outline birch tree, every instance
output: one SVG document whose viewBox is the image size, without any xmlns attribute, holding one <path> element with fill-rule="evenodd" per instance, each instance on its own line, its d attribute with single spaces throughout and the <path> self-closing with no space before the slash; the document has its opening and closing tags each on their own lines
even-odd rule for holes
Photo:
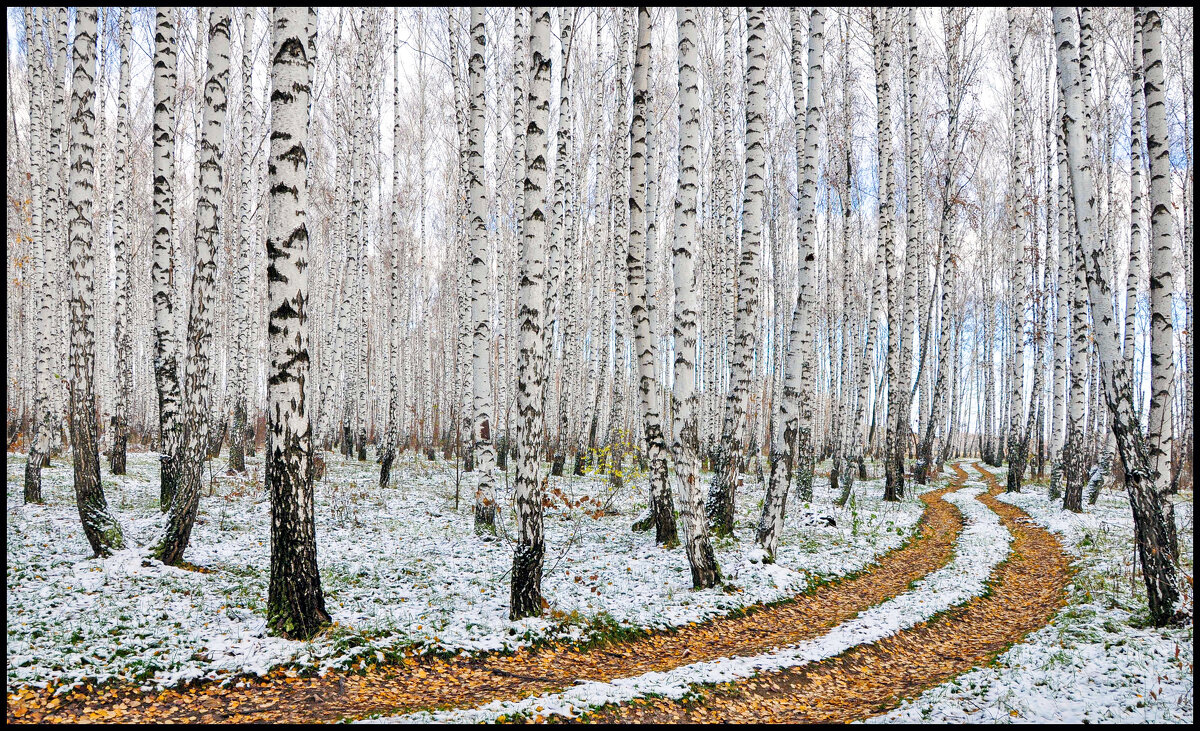
<svg viewBox="0 0 1200 731">
<path fill-rule="evenodd" d="M 87 540 L 96 556 L 106 556 L 125 545 L 120 525 L 109 509 L 101 482 L 96 416 L 96 401 L 94 385 L 95 359 L 94 257 L 91 231 L 94 194 L 94 126 L 97 8 L 78 8 L 76 15 L 76 26 L 72 57 L 69 199 L 67 203 L 70 279 L 70 425 L 76 505 Z"/>
<path fill-rule="evenodd" d="M 177 42 L 174 24 L 168 9 L 157 9 L 156 14 L 154 73 L 154 231 L 152 270 L 155 339 L 154 370 L 158 394 L 160 467 L 160 509 L 166 513 L 176 491 L 179 467 L 176 458 L 179 447 L 179 428 L 181 397 L 178 370 L 178 345 L 174 333 L 173 221 L 175 204 L 174 189 L 175 167 L 174 138 L 176 107 Z"/>
<path fill-rule="evenodd" d="M 268 382 L 268 441 L 266 449 L 266 483 L 271 500 L 271 570 L 267 608 L 268 626 L 272 633 L 295 639 L 308 639 L 330 621 L 322 593 L 316 558 L 313 494 L 312 428 L 303 384 L 309 371 L 307 315 L 309 236 L 306 223 L 309 106 L 316 51 L 316 14 L 313 8 L 274 8 L 271 29 L 271 135 L 269 163 L 270 187 L 267 238 L 270 375 Z"/>
<path fill-rule="evenodd" d="M 483 6 L 472 6 L 471 11 L 471 51 L 468 64 L 470 87 L 470 122 L 468 156 L 470 213 L 470 249 L 471 318 L 473 326 L 471 371 L 473 402 L 473 445 L 476 461 L 477 483 L 475 495 L 475 526 L 477 531 L 494 533 L 497 509 L 494 484 L 495 451 L 492 430 L 493 402 L 491 384 L 491 299 L 487 281 L 488 239 L 486 230 L 487 202 L 484 180 L 484 117 L 485 113 L 484 54 L 486 39 Z"/>
<path fill-rule="evenodd" d="M 208 438 L 211 383 L 210 375 L 212 352 L 215 260 L 222 189 L 221 147 L 224 135 L 227 78 L 229 69 L 229 8 L 215 7 L 210 14 L 207 70 L 204 94 L 204 123 L 199 164 L 201 185 L 197 202 L 194 264 L 187 332 L 188 342 L 185 370 L 185 415 L 178 463 L 179 484 L 168 513 L 166 534 L 156 553 L 164 563 L 173 565 L 181 562 L 188 543 L 197 512 Z"/>
<path fill-rule="evenodd" d="M 878 165 L 881 193 L 879 208 L 879 246 L 883 252 L 887 307 L 887 344 L 886 353 L 887 413 L 884 448 L 885 480 L 885 500 L 897 501 L 904 496 L 903 473 L 904 441 L 900 431 L 907 433 L 907 416 L 901 413 L 903 387 L 899 382 L 901 339 L 901 316 L 898 292 L 900 273 L 896 258 L 893 227 L 895 191 L 891 136 L 892 132 L 890 74 L 891 18 L 889 9 L 873 9 L 871 16 L 875 58 L 877 109 Z"/>
<path fill-rule="evenodd" d="M 524 215 L 520 261 L 518 322 L 520 335 L 518 366 L 517 425 L 518 458 L 514 496 L 518 537 L 513 560 L 510 602 L 510 619 L 541 615 L 544 603 L 540 589 L 545 549 L 543 530 L 543 487 L 539 448 L 544 436 L 543 407 L 543 360 L 546 356 L 542 330 L 544 323 L 542 308 L 545 301 L 545 267 L 547 158 L 551 63 L 550 58 L 550 7 L 535 7 L 532 11 L 530 43 L 533 76 L 528 93 L 524 198 Z"/>
<path fill-rule="evenodd" d="M 1126 484 L 1134 519 L 1139 558 L 1142 564 L 1151 617 L 1157 627 L 1172 621 L 1179 592 L 1177 572 L 1168 547 L 1169 533 L 1154 482 L 1149 450 L 1141 434 L 1133 404 L 1133 391 L 1127 364 L 1119 358 L 1111 294 L 1102 267 L 1103 254 L 1095 224 L 1095 189 L 1083 102 L 1076 19 L 1070 8 L 1054 7 L 1054 23 L 1058 65 L 1062 68 L 1061 91 L 1066 100 L 1065 125 L 1070 176 L 1080 240 L 1086 272 L 1088 296 L 1092 311 L 1104 398 L 1111 418 L 1111 426 L 1125 471 Z M 1147 109 L 1160 100 L 1158 88 L 1150 89 L 1156 78 L 1147 73 Z M 1157 41 L 1152 30 L 1144 35 L 1144 45 L 1148 48 Z M 1148 150 L 1153 161 L 1159 147 L 1148 143 Z M 1143 28 L 1152 29 L 1153 21 L 1148 18 Z M 1156 205 L 1152 172 L 1152 204 Z M 1145 71 L 1150 71 L 1153 65 L 1145 65 Z"/>
<path fill-rule="evenodd" d="M 1161 10 L 1155 6 L 1138 9 L 1143 31 L 1143 51 L 1142 60 L 1147 121 L 1147 153 L 1150 159 L 1151 236 L 1150 263 L 1151 391 L 1147 422 L 1149 428 L 1147 441 L 1148 477 L 1162 512 L 1159 527 L 1165 531 L 1158 539 L 1169 563 L 1177 561 L 1178 553 L 1173 503 L 1167 497 L 1172 493 L 1171 440 L 1173 431 L 1172 400 L 1175 379 L 1173 317 L 1173 227 L 1171 185 L 1170 143 L 1167 130 Z"/>
<path fill-rule="evenodd" d="M 677 545 L 678 539 L 672 499 L 668 487 L 667 447 L 663 430 L 663 416 L 657 369 L 658 360 L 656 328 L 647 301 L 646 268 L 653 265 L 654 235 L 647 231 L 647 209 L 653 210 L 647 189 L 647 172 L 650 166 L 646 133 L 647 115 L 653 113 L 649 75 L 651 51 L 651 20 L 649 7 L 639 6 L 637 10 L 637 31 L 635 61 L 633 71 L 633 103 L 631 131 L 629 214 L 629 240 L 626 263 L 631 320 L 635 330 L 635 349 L 638 365 L 638 387 L 649 470 L 649 514 L 634 526 L 635 531 L 655 526 L 656 544 L 667 547 Z"/>
<path fill-rule="evenodd" d="M 36 361 L 34 365 L 34 410 L 30 446 L 25 468 L 23 496 L 26 503 L 42 503 L 41 471 L 49 451 L 49 430 L 53 421 L 50 405 L 50 357 L 52 318 L 51 308 L 55 300 L 52 263 L 56 253 L 47 219 L 53 217 L 58 198 L 52 177 L 54 168 L 47 160 L 45 165 L 38 151 L 46 149 L 50 116 L 42 103 L 43 67 L 43 45 L 36 19 L 37 8 L 27 8 L 25 15 L 29 53 L 27 60 L 30 79 L 30 143 L 32 175 L 31 216 L 34 285 L 38 294 L 36 325 L 41 337 L 35 339 Z M 58 157 L 52 148 L 48 156 L 52 161 Z"/>
<path fill-rule="evenodd" d="M 765 158 L 766 54 L 765 7 L 748 8 L 746 136 L 746 188 L 743 218 L 742 248 L 737 271 L 738 290 L 736 323 L 733 344 L 731 386 L 727 395 L 720 439 L 716 452 L 713 475 L 706 506 L 710 528 L 716 536 L 730 535 L 733 531 L 735 492 L 742 466 L 742 447 L 745 437 L 746 407 L 751 388 L 752 362 L 756 345 L 758 293 L 760 283 L 763 218 L 763 202 L 765 191 Z"/>
<path fill-rule="evenodd" d="M 773 437 L 770 480 L 758 527 L 757 542 L 772 561 L 775 555 L 782 531 L 786 499 L 793 461 L 799 459 L 799 490 L 804 499 L 811 499 L 812 489 L 813 442 L 811 430 L 812 408 L 809 395 L 813 366 L 813 330 L 815 302 L 815 260 L 818 128 L 822 99 L 824 10 L 817 7 L 811 10 L 809 21 L 807 105 L 801 153 L 799 135 L 797 141 L 800 165 L 799 190 L 799 241 L 800 285 L 797 299 L 792 309 L 783 394 L 779 400 L 774 419 L 776 433 Z M 791 21 L 793 90 L 799 93 L 795 78 L 801 73 L 799 48 L 802 40 L 799 10 L 793 8 Z"/>
<path fill-rule="evenodd" d="M 699 589 L 716 585 L 722 579 L 709 538 L 703 509 L 704 495 L 699 480 L 699 428 L 696 410 L 696 356 L 698 308 L 696 283 L 697 199 L 699 153 L 699 106 L 696 9 L 681 7 L 677 9 L 678 54 L 679 76 L 678 82 L 679 156 L 679 189 L 675 203 L 675 225 L 672 264 L 675 298 L 674 336 L 675 348 L 672 400 L 673 423 L 672 428 L 674 457 L 685 537 L 685 547 L 691 569 L 693 587 Z"/>
<path fill-rule="evenodd" d="M 1025 104 L 1021 66 L 1021 41 L 1018 37 L 1016 8 L 1009 7 L 1007 11 L 1008 49 L 1012 78 L 1012 92 L 1011 103 L 1013 123 L 1010 181 L 1010 243 L 1012 259 L 1010 274 L 1011 301 L 1010 326 L 1012 353 L 1008 361 L 1009 376 L 1008 448 L 1009 468 L 1007 473 L 1006 492 L 1019 492 L 1025 466 L 1027 445 L 1024 438 L 1024 330 L 1028 252 L 1030 245 L 1026 223 L 1029 215 L 1026 205 L 1025 179 L 1024 130 Z"/>
<path fill-rule="evenodd" d="M 241 138 L 242 156 L 238 186 L 241 201 L 237 251 L 245 260 L 232 262 L 236 266 L 234 300 L 233 344 L 235 365 L 231 387 L 234 401 L 233 424 L 229 450 L 229 469 L 242 473 L 246 471 L 244 458 L 245 452 L 247 416 L 246 373 L 248 363 L 246 341 L 249 268 L 251 264 L 251 219 L 253 198 L 252 193 L 250 144 L 253 115 L 253 100 L 252 77 L 254 53 L 252 43 L 257 8 L 247 7 L 244 14 L 242 42 L 242 133 Z"/>
</svg>

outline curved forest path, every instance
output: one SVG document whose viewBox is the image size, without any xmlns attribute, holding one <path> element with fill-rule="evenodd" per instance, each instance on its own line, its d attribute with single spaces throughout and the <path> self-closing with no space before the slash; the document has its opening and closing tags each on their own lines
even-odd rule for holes
<svg viewBox="0 0 1200 731">
<path fill-rule="evenodd" d="M 77 689 L 56 699 L 45 692 L 24 691 L 8 695 L 8 722 L 320 722 L 421 710 L 479 706 L 494 700 L 511 700 L 560 691 L 582 680 L 606 681 L 723 657 L 752 655 L 815 638 L 871 607 L 906 591 L 911 583 L 949 563 L 963 522 L 957 509 L 942 497 L 964 486 L 968 474 L 953 464 L 954 475 L 947 485 L 919 496 L 927 505 L 914 537 L 856 574 L 812 587 L 805 593 L 771 606 L 749 608 L 745 615 L 725 617 L 589 649 L 557 645 L 519 651 L 511 655 L 464 659 L 419 658 L 375 667 L 359 674 L 330 672 L 321 677 L 286 677 L 297 673 L 277 670 L 262 678 L 246 678 L 240 687 L 212 682 L 146 693 L 135 686 L 111 686 L 90 691 Z M 619 717 L 652 711 L 653 707 L 618 708 Z"/>
<path fill-rule="evenodd" d="M 701 688 L 684 702 L 650 699 L 604 707 L 584 717 L 588 721 L 635 723 L 682 722 L 849 722 L 885 712 L 928 689 L 987 662 L 1050 621 L 1066 601 L 1065 588 L 1070 576 L 1069 561 L 1055 536 L 1034 524 L 1022 510 L 994 498 L 1003 489 L 981 464 L 975 465 L 990 490 L 977 498 L 998 515 L 1013 537 L 1010 555 L 991 573 L 990 592 L 877 642 L 857 646 L 836 657 L 787 670 L 760 674 L 747 680 Z"/>
</svg>

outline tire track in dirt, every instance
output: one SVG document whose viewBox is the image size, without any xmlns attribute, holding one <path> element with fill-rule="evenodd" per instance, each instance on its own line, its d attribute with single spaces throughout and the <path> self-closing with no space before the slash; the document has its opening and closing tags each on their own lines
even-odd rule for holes
<svg viewBox="0 0 1200 731">
<path fill-rule="evenodd" d="M 285 671 L 274 671 L 264 678 L 245 679 L 244 688 L 210 683 L 146 693 L 134 686 L 111 687 L 89 692 L 74 691 L 56 700 L 43 693 L 8 695 L 9 722 L 285 722 L 331 721 L 377 714 L 399 714 L 418 710 L 481 705 L 497 699 L 514 700 L 564 689 L 579 680 L 605 681 L 733 655 L 753 655 L 819 636 L 862 611 L 907 590 L 909 584 L 948 563 L 963 522 L 956 508 L 941 497 L 965 484 L 966 474 L 955 464 L 956 474 L 947 486 L 921 495 L 926 507 L 914 538 L 855 575 L 826 583 L 777 605 L 749 609 L 743 616 L 724 617 L 585 651 L 563 644 L 519 651 L 511 655 L 466 659 L 421 658 L 377 667 L 362 674 L 328 673 L 322 677 L 286 677 Z"/>
<path fill-rule="evenodd" d="M 1065 588 L 1070 576 L 1069 560 L 1054 535 L 1035 525 L 1021 509 L 994 499 L 1001 489 L 994 476 L 978 464 L 974 465 L 990 490 L 977 498 L 995 512 L 1013 536 L 1010 555 L 992 574 L 990 592 L 880 641 L 854 648 L 834 658 L 783 671 L 761 674 L 747 680 L 707 687 L 685 702 L 651 699 L 601 708 L 583 718 L 588 721 L 652 723 L 665 722 L 849 722 L 885 712 L 929 688 L 991 660 L 1031 632 L 1045 625 L 1066 602 Z"/>
</svg>

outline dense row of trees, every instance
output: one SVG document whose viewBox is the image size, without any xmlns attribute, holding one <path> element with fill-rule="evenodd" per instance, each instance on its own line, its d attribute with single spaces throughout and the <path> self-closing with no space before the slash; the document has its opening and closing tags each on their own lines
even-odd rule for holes
<svg viewBox="0 0 1200 731">
<path fill-rule="evenodd" d="M 768 487 L 755 539 L 770 558 L 777 551 L 791 484 L 808 501 L 818 459 L 845 503 L 871 457 L 883 462 L 885 498 L 897 499 L 960 454 L 1009 463 L 1008 490 L 1049 471 L 1051 495 L 1078 512 L 1109 478 L 1115 454 L 1133 511 L 1153 618 L 1165 623 L 1175 610 L 1177 552 L 1169 494 L 1192 472 L 1191 10 L 1143 8 L 1025 10 L 481 8 L 444 10 L 312 9 L 24 9 L 9 54 L 9 121 L 9 440 L 26 444 L 25 499 L 41 501 L 40 469 L 70 444 L 81 520 L 96 554 L 122 547 L 122 531 L 101 490 L 100 440 L 119 474 L 131 439 L 159 450 L 165 531 L 152 550 L 163 562 L 182 563 L 198 507 L 204 460 L 227 443 L 233 472 L 263 443 L 273 514 L 270 626 L 288 636 L 309 636 L 327 619 L 316 570 L 312 482 L 323 449 L 364 460 L 374 444 L 385 486 L 398 453 L 460 459 L 473 476 L 475 530 L 489 534 L 505 501 L 495 473 L 514 461 L 516 534 L 511 615 L 540 614 L 545 475 L 598 470 L 619 484 L 627 451 L 647 462 L 649 513 L 634 524 L 668 547 L 682 540 L 697 588 L 722 580 L 709 537 L 732 532 L 741 476 L 749 470 Z"/>
</svg>

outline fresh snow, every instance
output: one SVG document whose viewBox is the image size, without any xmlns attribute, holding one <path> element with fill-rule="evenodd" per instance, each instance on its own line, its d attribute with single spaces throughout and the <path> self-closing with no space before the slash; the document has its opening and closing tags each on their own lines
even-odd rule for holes
<svg viewBox="0 0 1200 731">
<path fill-rule="evenodd" d="M 1104 491 L 1096 506 L 1085 506 L 1085 514 L 1075 514 L 1048 500 L 1045 487 L 1027 484 L 1025 492 L 1001 495 L 1000 499 L 1022 508 L 1037 522 L 1057 534 L 1074 560 L 1078 572 L 1068 587 L 1069 601 L 1053 621 L 998 657 L 994 666 L 970 671 L 871 721 L 876 722 L 997 722 L 1068 723 L 1159 722 L 1192 723 L 1193 711 L 1193 626 L 1156 629 L 1148 626 L 1144 584 L 1132 571 L 1133 526 L 1128 500 L 1123 490 Z M 1192 570 L 1192 502 L 1190 494 L 1176 497 L 1176 519 L 1184 572 L 1190 577 Z M 1191 611 L 1192 585 L 1185 581 L 1183 603 Z"/>
<path fill-rule="evenodd" d="M 965 517 L 965 526 L 959 537 L 954 558 L 948 564 L 917 581 L 909 591 L 869 609 L 818 638 L 761 655 L 746 657 L 728 657 L 606 682 L 584 681 L 562 692 L 546 694 L 517 701 L 495 701 L 475 709 L 415 713 L 395 718 L 371 719 L 381 721 L 478 723 L 516 714 L 575 717 L 582 711 L 609 703 L 619 703 L 654 694 L 673 699 L 683 698 L 695 683 L 720 683 L 748 678 L 760 673 L 793 667 L 835 656 L 854 646 L 872 643 L 916 624 L 983 593 L 992 570 L 1008 555 L 1012 535 L 1001 525 L 998 516 L 975 498 L 984 491 L 982 485 L 969 483 L 966 487 L 948 495 L 946 499 L 956 505 Z"/>
<path fill-rule="evenodd" d="M 632 533 L 628 527 L 645 508 L 646 481 L 643 474 L 614 492 L 604 476 L 550 480 L 574 502 L 586 495 L 589 501 L 568 508 L 557 497 L 547 510 L 545 594 L 555 614 L 545 619 L 509 620 L 507 609 L 512 549 L 511 472 L 496 481 L 502 506 L 499 539 L 476 536 L 472 523 L 473 474 L 462 474 L 456 511 L 454 462 L 429 462 L 406 454 L 394 464 L 392 488 L 379 489 L 377 464 L 329 456 L 328 479 L 315 485 L 318 555 L 327 607 L 336 625 L 309 643 L 267 636 L 264 613 L 269 569 L 268 497 L 262 485 L 262 458 L 247 460 L 250 478 L 224 476 L 225 457 L 207 464 L 198 518 L 185 559 L 212 574 L 167 567 L 146 557 L 146 548 L 161 532 L 157 453 L 129 453 L 128 476 L 111 476 L 103 459 L 103 486 L 130 547 L 106 559 L 93 559 L 77 518 L 69 457 L 42 471 L 46 506 L 23 504 L 23 455 L 7 456 L 7 523 L 8 689 L 52 684 L 61 691 L 84 682 L 125 681 L 159 688 L 202 677 L 232 681 L 238 674 L 260 674 L 282 665 L 321 671 L 375 662 L 405 652 L 472 653 L 512 649 L 547 639 L 582 641 L 614 625 L 652 629 L 680 626 L 803 592 L 811 576 L 831 577 L 859 570 L 909 537 L 924 507 L 913 495 L 898 504 L 883 503 L 881 480 L 859 481 L 853 504 L 837 509 L 827 479 L 814 479 L 815 502 L 790 506 L 777 564 L 763 564 L 754 549 L 754 531 L 764 489 L 748 474 L 739 495 L 736 540 L 714 541 L 718 560 L 736 590 L 693 591 L 683 548 L 666 551 L 653 545 L 653 533 Z M 610 515 L 594 519 L 583 512 L 605 503 Z"/>
</svg>

